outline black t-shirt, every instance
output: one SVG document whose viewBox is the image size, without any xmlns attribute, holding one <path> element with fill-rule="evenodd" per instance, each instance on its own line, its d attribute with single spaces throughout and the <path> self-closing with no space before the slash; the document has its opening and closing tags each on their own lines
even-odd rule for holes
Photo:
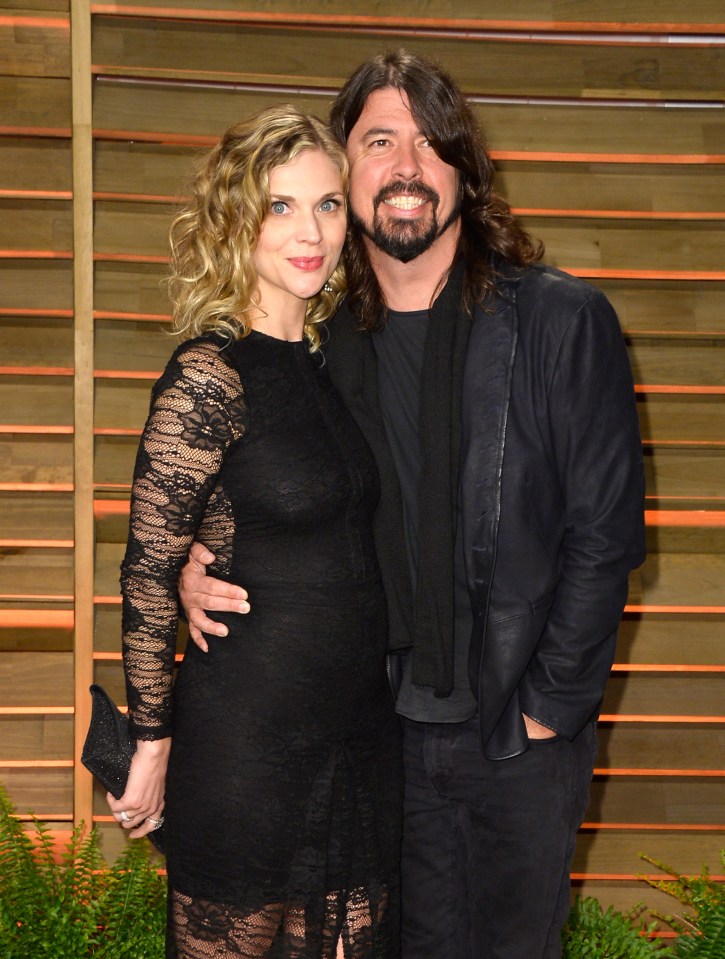
<svg viewBox="0 0 725 959">
<path fill-rule="evenodd" d="M 379 398 L 385 427 L 402 493 L 406 544 L 413 585 L 417 580 L 419 557 L 419 533 L 418 486 L 421 469 L 420 432 L 420 389 L 425 343 L 429 319 L 428 311 L 399 312 L 390 310 L 385 328 L 372 336 L 377 360 Z M 413 684 L 411 675 L 412 663 L 410 654 L 403 653 L 403 679 L 397 702 L 397 711 L 408 718 L 428 722 L 463 722 L 475 714 L 476 704 L 468 678 L 468 655 L 472 625 L 472 612 L 465 574 L 459 512 L 454 554 L 455 599 L 454 660 L 454 688 L 448 697 L 436 698 L 433 688 Z"/>
</svg>

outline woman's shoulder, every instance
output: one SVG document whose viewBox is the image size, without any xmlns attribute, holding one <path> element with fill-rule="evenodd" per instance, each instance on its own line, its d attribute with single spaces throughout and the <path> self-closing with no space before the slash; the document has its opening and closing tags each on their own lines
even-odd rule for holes
<svg viewBox="0 0 725 959">
<path fill-rule="evenodd" d="M 174 383 L 194 388 L 194 392 L 222 388 L 226 394 L 236 394 L 242 392 L 240 379 L 229 348 L 231 340 L 216 333 L 205 333 L 199 336 L 185 340 L 176 346 L 156 387 L 163 388 Z"/>
</svg>

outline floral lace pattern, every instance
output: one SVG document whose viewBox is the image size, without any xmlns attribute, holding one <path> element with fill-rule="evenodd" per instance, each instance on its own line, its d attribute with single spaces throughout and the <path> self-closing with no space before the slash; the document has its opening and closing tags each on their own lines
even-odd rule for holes
<svg viewBox="0 0 725 959">
<path fill-rule="evenodd" d="M 232 344 L 207 336 L 180 346 L 156 386 L 136 463 L 129 543 L 122 569 L 125 668 L 131 721 L 138 738 L 173 737 L 166 787 L 165 827 L 170 894 L 168 959 L 263 959 L 333 959 L 341 943 L 347 959 L 390 959 L 394 954 L 397 903 L 400 781 L 399 731 L 385 674 L 386 616 L 370 525 L 379 490 L 371 453 L 319 364 L 305 346 L 254 333 Z M 216 614 L 230 629 L 227 638 L 209 637 L 207 655 L 191 644 L 174 682 L 178 574 L 195 537 L 217 555 L 211 573 L 248 588 L 252 609 L 247 615 Z"/>
</svg>

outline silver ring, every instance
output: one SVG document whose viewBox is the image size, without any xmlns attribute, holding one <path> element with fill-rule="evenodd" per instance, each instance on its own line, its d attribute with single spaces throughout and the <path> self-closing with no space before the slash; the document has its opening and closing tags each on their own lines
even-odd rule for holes
<svg viewBox="0 0 725 959">
<path fill-rule="evenodd" d="M 121 811 L 120 816 L 121 822 L 129 823 L 136 817 L 130 817 L 126 811 Z"/>
<path fill-rule="evenodd" d="M 160 829 L 164 822 L 164 818 L 162 815 L 158 820 L 150 816 L 149 815 L 148 821 L 152 823 L 153 827 L 153 831 Z"/>
</svg>

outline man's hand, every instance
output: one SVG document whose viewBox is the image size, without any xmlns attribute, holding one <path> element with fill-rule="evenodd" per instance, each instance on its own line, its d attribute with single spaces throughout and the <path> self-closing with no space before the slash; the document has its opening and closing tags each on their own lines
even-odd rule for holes
<svg viewBox="0 0 725 959">
<path fill-rule="evenodd" d="M 526 730 L 528 738 L 533 740 L 538 739 L 544 739 L 553 738 L 557 735 L 555 731 L 534 720 L 525 714 L 522 714 L 526 726 Z"/>
<path fill-rule="evenodd" d="M 203 632 L 222 637 L 227 635 L 228 630 L 225 625 L 213 621 L 206 615 L 205 610 L 241 613 L 247 613 L 250 609 L 247 592 L 242 588 L 206 575 L 206 566 L 214 561 L 214 555 L 200 543 L 194 543 L 190 550 L 188 559 L 181 571 L 179 579 L 179 598 L 187 616 L 191 638 L 202 651 L 208 652 L 208 646 L 202 634 Z"/>
</svg>

